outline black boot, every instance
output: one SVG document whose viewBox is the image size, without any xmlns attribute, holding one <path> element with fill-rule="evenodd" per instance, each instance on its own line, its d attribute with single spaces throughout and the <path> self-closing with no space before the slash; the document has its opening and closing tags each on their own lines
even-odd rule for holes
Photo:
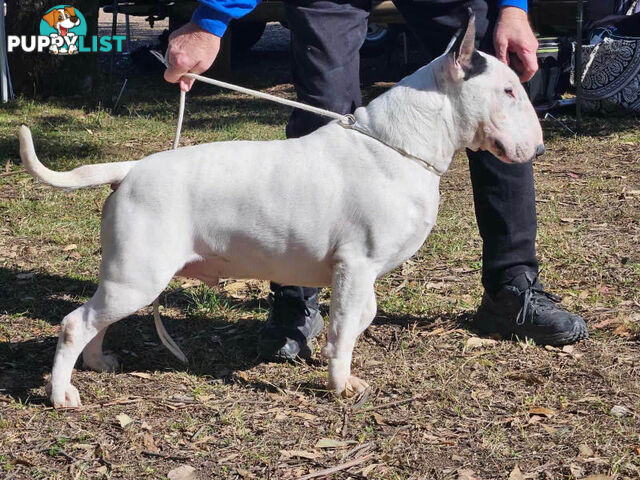
<svg viewBox="0 0 640 480">
<path fill-rule="evenodd" d="M 579 316 L 568 312 L 557 304 L 562 299 L 545 291 L 536 274 L 531 272 L 525 272 L 501 287 L 495 294 L 491 295 L 485 292 L 475 320 L 475 325 L 480 332 L 487 333 L 500 333 L 505 339 L 514 336 L 522 339 L 527 338 L 534 340 L 537 344 L 557 346 L 571 344 L 588 337 L 587 327 L 583 319 Z"/>
<path fill-rule="evenodd" d="M 314 289 L 295 287 L 282 287 L 273 283 L 272 287 L 273 293 L 269 294 L 270 311 L 268 319 L 260 334 L 258 345 L 260 353 L 263 358 L 285 361 L 300 358 L 307 359 L 311 357 L 313 350 L 313 338 L 320 334 L 325 326 L 318 305 L 318 291 Z"/>
</svg>

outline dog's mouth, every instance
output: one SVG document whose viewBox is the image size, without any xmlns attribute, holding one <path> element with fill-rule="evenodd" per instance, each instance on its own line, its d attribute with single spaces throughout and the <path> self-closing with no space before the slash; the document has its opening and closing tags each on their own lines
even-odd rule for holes
<svg viewBox="0 0 640 480">
<path fill-rule="evenodd" d="M 494 151 L 492 153 L 499 159 L 505 163 L 514 163 L 508 156 L 506 152 L 506 149 L 503 143 L 499 139 L 494 139 L 492 143 L 493 143 L 493 147 Z"/>
<path fill-rule="evenodd" d="M 67 28 L 60 26 L 60 32 L 61 36 L 66 36 L 68 31 L 68 28 Z"/>
</svg>

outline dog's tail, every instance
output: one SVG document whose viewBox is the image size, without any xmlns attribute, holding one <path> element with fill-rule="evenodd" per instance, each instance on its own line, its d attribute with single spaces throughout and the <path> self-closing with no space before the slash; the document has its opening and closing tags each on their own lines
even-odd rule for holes
<svg viewBox="0 0 640 480">
<path fill-rule="evenodd" d="M 48 169 L 38 160 L 29 128 L 23 125 L 20 129 L 19 135 L 20 145 L 20 154 L 24 168 L 34 177 L 50 185 L 61 188 L 72 189 L 109 184 L 116 186 L 122 181 L 131 169 L 138 162 L 134 161 L 98 164 L 82 166 L 68 172 L 58 172 Z"/>
</svg>

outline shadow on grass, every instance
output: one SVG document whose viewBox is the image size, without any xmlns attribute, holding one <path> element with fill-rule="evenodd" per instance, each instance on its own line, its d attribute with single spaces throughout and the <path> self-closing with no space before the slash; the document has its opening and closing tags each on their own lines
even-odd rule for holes
<svg viewBox="0 0 640 480">
<path fill-rule="evenodd" d="M 139 371 L 178 370 L 225 381 L 238 381 L 233 371 L 249 369 L 261 362 L 255 346 L 260 324 L 252 319 L 231 322 L 219 316 L 198 316 L 180 319 L 164 317 L 165 327 L 181 347 L 189 359 L 189 365 L 181 365 L 159 342 L 150 311 L 128 317 L 110 326 L 104 344 L 105 351 L 115 351 L 122 363 L 122 372 Z M 0 298 L 0 312 L 9 318 L 4 323 L 6 337 L 10 339 L 17 336 L 11 329 L 26 331 L 24 322 L 41 320 L 53 325 L 59 324 L 64 316 L 80 306 L 97 288 L 96 282 L 48 274 L 34 273 L 28 280 L 18 281 L 17 275 L 25 272 L 0 267 L 0 282 L 3 292 Z M 50 371 L 57 341 L 56 336 L 42 335 L 31 339 L 0 342 L 0 391 L 9 395 L 22 402 L 38 403 L 46 399 L 31 397 L 31 390 L 45 384 L 44 375 Z M 176 294 L 171 303 L 188 304 L 183 294 Z M 252 388 L 261 389 L 268 388 L 264 386 L 251 384 Z"/>
<path fill-rule="evenodd" d="M 268 305 L 265 299 L 240 300 L 226 295 L 221 290 L 217 295 L 225 308 L 250 313 L 250 317 L 229 321 L 219 314 L 191 313 L 185 318 L 165 317 L 164 322 L 167 329 L 189 358 L 189 365 L 182 365 L 160 344 L 149 309 L 124 319 L 110 326 L 105 339 L 105 350 L 115 352 L 122 361 L 121 372 L 144 371 L 185 371 L 201 377 L 209 377 L 214 381 L 237 383 L 258 391 L 278 392 L 279 386 L 266 382 L 245 380 L 233 372 L 251 369 L 262 362 L 257 347 L 259 333 Z M 26 330 L 24 322 L 44 321 L 52 325 L 58 325 L 64 316 L 78 307 L 91 296 L 98 286 L 92 281 L 49 274 L 35 273 L 26 280 L 17 280 L 20 270 L 0 268 L 0 283 L 3 287 L 3 294 L 0 298 L 0 312 L 9 318 L 5 323 L 6 337 L 12 338 L 12 328 Z M 50 371 L 57 341 L 55 336 L 40 335 L 26 340 L 0 342 L 0 367 L 0 390 L 23 403 L 41 403 L 47 399 L 32 396 L 32 390 L 44 385 L 46 374 Z M 368 336 L 384 348 L 391 349 L 394 342 L 393 334 L 387 344 L 376 337 L 376 326 L 394 325 L 404 329 L 428 330 L 442 326 L 448 329 L 469 327 L 472 314 L 468 312 L 457 314 L 438 314 L 422 317 L 379 311 Z M 189 312 L 192 301 L 186 293 L 168 291 L 161 297 L 170 307 Z M 300 389 L 312 396 L 327 396 L 326 385 L 314 384 L 300 385 Z M 324 360 L 317 359 L 310 362 L 320 368 L 324 368 Z M 328 305 L 323 305 L 322 312 L 327 315 Z"/>
</svg>

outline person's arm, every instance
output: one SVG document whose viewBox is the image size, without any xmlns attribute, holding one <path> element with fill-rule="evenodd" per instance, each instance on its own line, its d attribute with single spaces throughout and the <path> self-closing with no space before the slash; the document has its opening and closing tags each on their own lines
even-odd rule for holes
<svg viewBox="0 0 640 480">
<path fill-rule="evenodd" d="M 224 34 L 231 20 L 244 16 L 256 7 L 260 0 L 201 0 L 189 23 L 178 29 L 170 35 L 167 53 L 168 67 L 165 73 L 165 80 L 171 83 L 180 83 L 180 88 L 185 91 L 189 91 L 195 80 L 183 77 L 184 74 L 189 72 L 199 74 L 209 69 L 213 63 L 220 49 L 220 39 Z"/>
<path fill-rule="evenodd" d="M 527 0 L 498 0 L 500 12 L 494 33 L 494 47 L 497 58 L 513 68 L 518 74 L 522 82 L 529 81 L 538 69 L 537 53 L 538 43 L 529 23 L 527 13 Z M 514 54 L 511 58 L 509 53 Z"/>
<path fill-rule="evenodd" d="M 498 0 L 498 5 L 500 8 L 509 7 L 515 7 L 519 8 L 525 12 L 529 11 L 528 10 L 528 4 L 527 0 Z"/>
<path fill-rule="evenodd" d="M 196 24 L 204 30 L 219 37 L 223 36 L 231 20 L 240 18 L 252 11 L 256 7 L 260 0 L 200 0 L 200 5 L 193 14 L 191 21 Z"/>
</svg>

